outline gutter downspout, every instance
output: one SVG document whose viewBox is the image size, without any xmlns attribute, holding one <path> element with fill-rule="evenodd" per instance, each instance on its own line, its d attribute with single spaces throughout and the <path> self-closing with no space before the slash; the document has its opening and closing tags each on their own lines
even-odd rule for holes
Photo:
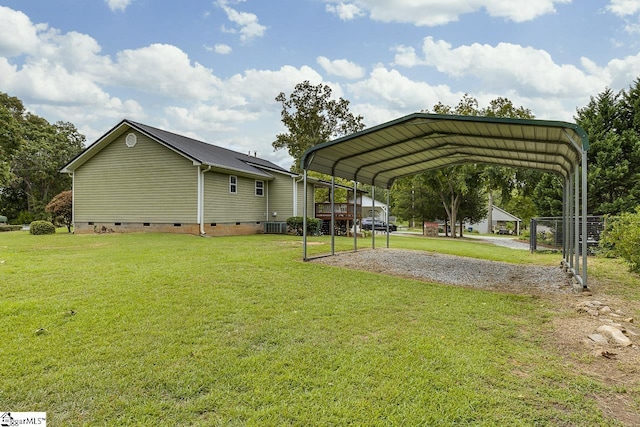
<svg viewBox="0 0 640 427">
<path fill-rule="evenodd" d="M 211 170 L 212 166 L 210 164 L 207 169 L 203 170 L 198 168 L 199 173 L 198 174 L 199 179 L 198 182 L 199 191 L 198 192 L 198 217 L 200 229 L 200 235 L 202 236 L 206 235 L 204 228 L 204 174 Z"/>
</svg>

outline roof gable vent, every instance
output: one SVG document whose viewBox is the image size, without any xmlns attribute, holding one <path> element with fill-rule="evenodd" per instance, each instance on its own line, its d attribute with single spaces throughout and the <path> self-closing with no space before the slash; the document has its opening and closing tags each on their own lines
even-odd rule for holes
<svg viewBox="0 0 640 427">
<path fill-rule="evenodd" d="M 125 142 L 127 147 L 131 148 L 135 146 L 137 142 L 137 138 L 136 134 L 132 133 L 129 133 L 126 137 Z"/>
</svg>

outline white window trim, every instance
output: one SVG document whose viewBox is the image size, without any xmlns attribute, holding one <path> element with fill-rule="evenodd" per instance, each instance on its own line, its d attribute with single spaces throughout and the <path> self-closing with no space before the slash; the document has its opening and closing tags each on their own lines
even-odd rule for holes
<svg viewBox="0 0 640 427">
<path fill-rule="evenodd" d="M 238 194 L 238 181 L 237 176 L 233 175 L 230 175 L 229 178 L 229 193 L 232 194 Z M 235 191 L 231 190 L 234 189 Z M 231 182 L 234 181 L 236 182 Z"/>
<path fill-rule="evenodd" d="M 265 181 L 261 180 L 255 180 L 255 182 L 254 193 L 256 197 L 264 197 L 265 191 Z M 262 194 L 258 194 L 258 190 L 259 188 L 262 192 Z M 258 187 L 258 183 L 260 183 L 263 185 L 260 187 Z"/>
</svg>

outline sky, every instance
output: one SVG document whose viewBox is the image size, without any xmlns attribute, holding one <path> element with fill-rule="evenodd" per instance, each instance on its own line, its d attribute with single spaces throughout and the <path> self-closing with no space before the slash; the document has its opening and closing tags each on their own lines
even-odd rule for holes
<svg viewBox="0 0 640 427">
<path fill-rule="evenodd" d="M 280 92 L 290 95 L 296 84 L 305 81 L 330 85 L 334 97 L 349 100 L 351 113 L 362 115 L 367 128 L 419 111 L 432 109 L 438 103 L 455 106 L 466 92 L 478 100 L 481 108 L 497 97 L 507 97 L 516 105 L 530 109 L 537 119 L 574 121 L 575 112 L 608 87 L 616 91 L 629 88 L 640 75 L 640 0 L 182 0 L 0 0 L 0 91 L 21 99 L 27 109 L 53 123 L 60 120 L 74 123 L 90 144 L 126 118 L 245 153 L 250 152 L 288 169 L 293 162 L 284 149 L 275 153 L 271 145 L 277 134 L 287 131 L 280 120 L 281 105 L 274 100 Z"/>
</svg>

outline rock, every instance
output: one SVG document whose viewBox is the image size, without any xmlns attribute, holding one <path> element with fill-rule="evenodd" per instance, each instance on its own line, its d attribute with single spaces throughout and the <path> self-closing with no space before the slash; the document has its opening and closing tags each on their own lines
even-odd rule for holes
<svg viewBox="0 0 640 427">
<path fill-rule="evenodd" d="M 608 306 L 603 306 L 599 308 L 599 312 L 602 314 L 607 314 L 612 313 L 612 311 L 610 307 Z"/>
<path fill-rule="evenodd" d="M 615 358 L 616 354 L 605 350 L 603 349 L 596 349 L 593 354 L 597 357 L 604 357 L 608 359 L 612 359 Z"/>
<path fill-rule="evenodd" d="M 599 311 L 595 309 L 588 309 L 587 312 L 590 315 L 595 317 L 599 316 Z"/>
<path fill-rule="evenodd" d="M 608 341 L 606 337 L 600 334 L 591 334 L 587 336 L 590 340 L 598 344 L 605 345 L 609 344 L 608 343 Z"/>
<path fill-rule="evenodd" d="M 634 323 L 634 318 L 628 318 L 624 319 L 625 322 L 630 323 Z"/>
<path fill-rule="evenodd" d="M 610 325 L 603 325 L 597 328 L 597 332 L 609 337 L 617 344 L 624 347 L 631 346 L 632 344 L 631 340 L 623 334 L 621 330 L 617 328 Z"/>
</svg>

